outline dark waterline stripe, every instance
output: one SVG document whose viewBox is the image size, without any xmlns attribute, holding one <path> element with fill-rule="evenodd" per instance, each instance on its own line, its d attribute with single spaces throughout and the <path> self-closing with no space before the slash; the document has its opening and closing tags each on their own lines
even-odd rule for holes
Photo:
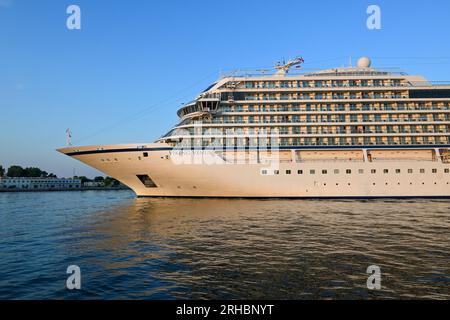
<svg viewBox="0 0 450 320">
<path fill-rule="evenodd" d="M 247 196 L 249 197 L 243 196 L 162 196 L 158 195 L 152 196 L 147 196 L 137 195 L 136 198 L 167 198 L 200 199 L 218 199 L 241 200 L 382 200 L 399 199 L 397 200 L 406 199 L 450 199 L 450 196 L 383 196 L 321 196 L 290 196 L 284 197 L 276 196 L 270 197 L 272 196 Z"/>
</svg>

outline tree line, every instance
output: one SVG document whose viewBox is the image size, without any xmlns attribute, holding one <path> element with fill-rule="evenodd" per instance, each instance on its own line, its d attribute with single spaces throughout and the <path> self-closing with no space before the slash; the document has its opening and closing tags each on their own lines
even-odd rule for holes
<svg viewBox="0 0 450 320">
<path fill-rule="evenodd" d="M 83 184 L 86 182 L 97 182 L 102 183 L 107 187 L 115 187 L 119 186 L 120 182 L 117 180 L 111 177 L 106 177 L 98 176 L 93 179 L 90 179 L 84 176 L 75 176 L 72 178 L 76 179 L 80 179 L 81 183 Z"/>
<path fill-rule="evenodd" d="M 36 167 L 30 167 L 24 168 L 20 166 L 16 165 L 10 166 L 7 170 L 0 164 L 0 177 L 21 177 L 44 178 L 58 178 L 55 174 L 44 171 Z M 73 179 L 80 179 L 82 184 L 86 182 L 97 182 L 104 183 L 104 185 L 108 187 L 119 186 L 120 182 L 115 179 L 110 177 L 106 177 L 98 176 L 93 179 L 90 179 L 84 176 L 74 176 Z"/>
<path fill-rule="evenodd" d="M 57 178 L 57 176 L 56 175 L 52 173 L 48 173 L 36 167 L 30 167 L 22 168 L 21 166 L 15 165 L 10 166 L 6 171 L 0 164 L 0 177 L 32 177 L 53 178 Z"/>
</svg>

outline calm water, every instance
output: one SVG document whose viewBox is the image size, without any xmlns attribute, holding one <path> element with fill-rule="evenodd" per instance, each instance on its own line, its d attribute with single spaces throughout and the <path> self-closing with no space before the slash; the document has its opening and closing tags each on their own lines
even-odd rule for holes
<svg viewBox="0 0 450 320">
<path fill-rule="evenodd" d="M 137 199 L 128 191 L 87 192 L 21 193 L 0 193 L 0 299 L 100 299 L 146 298 L 151 299 L 207 299 L 246 298 L 250 299 L 397 298 L 427 298 L 450 299 L 450 201 L 439 200 L 371 201 L 299 201 L 147 199 Z M 72 264 L 79 265 L 82 275 L 82 290 L 76 292 L 65 289 L 66 267 Z M 369 292 L 366 287 L 368 265 L 379 265 L 382 272 L 382 290 Z"/>
</svg>

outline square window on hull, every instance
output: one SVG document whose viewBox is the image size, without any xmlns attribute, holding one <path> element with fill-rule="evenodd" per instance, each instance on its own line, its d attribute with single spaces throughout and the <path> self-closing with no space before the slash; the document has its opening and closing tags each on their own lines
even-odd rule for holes
<svg viewBox="0 0 450 320">
<path fill-rule="evenodd" d="M 151 178 L 147 175 L 136 175 L 139 180 L 143 183 L 146 188 L 157 188 L 157 186 Z"/>
</svg>

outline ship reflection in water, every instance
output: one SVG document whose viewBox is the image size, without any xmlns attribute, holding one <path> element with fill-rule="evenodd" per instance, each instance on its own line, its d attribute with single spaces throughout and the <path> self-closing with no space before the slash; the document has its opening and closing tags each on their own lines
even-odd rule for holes
<svg viewBox="0 0 450 320">
<path fill-rule="evenodd" d="M 450 233 L 449 200 L 298 201 L 294 200 L 274 200 L 162 199 L 136 198 L 128 191 L 109 192 L 37 193 L 22 193 L 0 194 L 0 270 L 0 298 L 84 299 L 89 298 L 121 299 L 130 298 L 169 299 L 225 299 L 229 298 L 266 299 L 315 299 L 427 298 L 450 299 L 450 253 L 448 249 Z M 79 265 L 82 275 L 82 291 L 70 291 L 65 288 L 66 268 L 72 264 Z M 366 268 L 371 265 L 379 265 L 382 273 L 382 290 L 368 290 Z"/>
</svg>

